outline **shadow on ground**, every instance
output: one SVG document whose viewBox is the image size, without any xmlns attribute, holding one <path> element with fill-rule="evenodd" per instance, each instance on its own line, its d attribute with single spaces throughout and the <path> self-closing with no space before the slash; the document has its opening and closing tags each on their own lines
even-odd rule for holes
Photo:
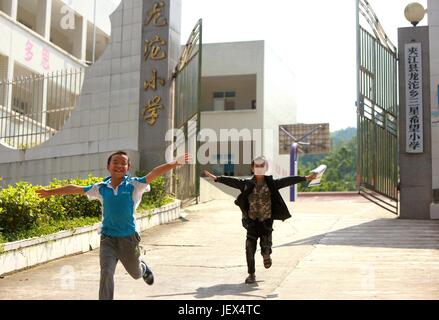
<svg viewBox="0 0 439 320">
<path fill-rule="evenodd" d="M 305 245 L 330 245 L 370 247 L 399 248 L 434 249 L 439 249 L 439 221 L 423 220 L 382 219 L 379 219 L 369 222 L 325 233 L 276 246 L 274 247 L 281 247 Z"/>
<path fill-rule="evenodd" d="M 253 294 L 251 293 L 258 290 L 258 283 L 262 283 L 264 281 L 258 281 L 254 284 L 247 284 L 243 283 L 233 284 L 222 284 L 216 285 L 209 287 L 200 287 L 193 292 L 180 293 L 166 294 L 157 295 L 148 297 L 153 298 L 157 298 L 181 296 L 193 296 L 197 299 L 211 298 L 217 296 L 231 296 L 259 298 L 267 298 L 266 296 Z"/>
</svg>

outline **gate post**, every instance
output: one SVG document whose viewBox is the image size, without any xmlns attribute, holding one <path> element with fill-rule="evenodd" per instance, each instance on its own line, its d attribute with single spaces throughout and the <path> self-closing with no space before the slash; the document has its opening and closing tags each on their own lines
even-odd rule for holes
<svg viewBox="0 0 439 320">
<path fill-rule="evenodd" d="M 400 110 L 399 127 L 400 190 L 400 218 L 413 219 L 430 219 L 430 206 L 432 202 L 431 119 L 430 93 L 429 36 L 428 27 L 409 27 L 398 29 L 399 73 Z M 419 94 L 423 100 L 413 102 L 413 98 Z M 420 82 L 415 83 L 411 80 L 419 77 Z M 422 67 L 415 71 L 417 65 L 422 63 Z"/>
<path fill-rule="evenodd" d="M 140 156 L 140 170 L 148 171 L 166 161 L 165 155 L 168 145 L 164 141 L 167 131 L 171 129 L 173 122 L 171 82 L 173 70 L 178 61 L 181 50 L 180 37 L 181 22 L 178 17 L 181 16 L 181 0 L 162 1 L 144 0 L 140 9 L 143 10 L 142 17 L 142 54 L 140 64 L 140 100 L 138 145 Z"/>
</svg>

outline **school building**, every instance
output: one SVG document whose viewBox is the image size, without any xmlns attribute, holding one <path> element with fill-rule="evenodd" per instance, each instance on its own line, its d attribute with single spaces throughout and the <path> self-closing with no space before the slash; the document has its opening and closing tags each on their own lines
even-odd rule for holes
<svg viewBox="0 0 439 320">
<path fill-rule="evenodd" d="M 76 105 L 81 91 L 83 79 L 83 71 L 101 56 L 110 41 L 111 27 L 109 13 L 113 11 L 118 1 L 112 0 L 80 1 L 41 0 L 0 0 L 0 26 L 2 33 L 0 40 L 0 90 L 1 142 L 5 147 L 18 148 L 30 148 L 46 141 L 54 134 L 61 129 Z"/>
<path fill-rule="evenodd" d="M 289 175 L 289 157 L 279 153 L 279 125 L 296 123 L 295 79 L 294 75 L 282 62 L 270 48 L 265 41 L 250 41 L 248 42 L 218 43 L 206 44 L 203 47 L 202 78 L 201 119 L 201 129 L 209 129 L 214 131 L 219 142 L 207 145 L 217 151 L 209 155 L 209 160 L 217 163 L 203 166 L 216 174 L 243 176 L 251 175 L 250 162 L 255 156 L 264 155 L 270 162 L 269 170 L 273 174 L 279 176 Z"/>
<path fill-rule="evenodd" d="M 22 180 L 44 185 L 54 177 L 61 179 L 86 176 L 90 174 L 102 176 L 106 175 L 106 159 L 109 153 L 117 149 L 127 150 L 133 161 L 133 172 L 141 166 L 142 153 L 156 153 L 157 162 L 164 162 L 164 148 L 156 152 L 141 149 L 145 141 L 156 140 L 160 147 L 164 146 L 165 134 L 149 131 L 148 138 L 140 132 L 144 122 L 139 111 L 144 103 L 139 94 L 143 88 L 141 62 L 144 57 L 142 35 L 142 21 L 148 14 L 139 9 L 146 6 L 142 1 L 122 2 L 112 16 L 113 24 L 110 31 L 100 7 L 97 32 L 96 63 L 89 66 L 91 57 L 93 27 L 90 23 L 93 7 L 75 7 L 75 1 L 71 6 L 75 11 L 75 21 L 83 26 L 72 31 L 61 29 L 60 24 L 63 3 L 55 1 L 2 1 L 1 20 L 12 29 L 5 44 L 1 44 L 1 52 L 5 52 L 4 64 L 9 80 L 21 75 L 29 77 L 22 82 L 3 87 L 11 92 L 3 95 L 2 134 L 0 149 L 0 174 L 5 185 Z M 269 159 L 271 172 L 278 176 L 289 175 L 289 156 L 279 154 L 279 125 L 296 123 L 296 105 L 294 97 L 294 76 L 264 41 L 203 44 L 201 108 L 201 130 L 209 129 L 217 134 L 219 148 L 208 156 L 210 160 L 226 160 L 224 164 L 215 164 L 210 167 L 215 173 L 241 176 L 250 175 L 250 161 L 254 156 L 263 154 Z M 72 68 L 85 70 L 84 79 L 65 73 L 49 78 L 36 79 L 28 76 L 32 74 L 42 74 Z M 238 141 L 221 136 L 221 129 L 238 131 Z M 171 43 L 174 65 L 182 49 L 178 37 L 178 45 Z M 48 65 L 41 62 L 41 51 L 50 49 Z M 46 23 L 45 28 L 35 24 L 44 14 Z M 175 5 L 173 14 L 178 15 L 179 1 Z M 29 7 L 35 5 L 41 6 L 46 3 L 45 9 Z M 8 6 L 15 3 L 17 10 L 10 10 Z M 10 46 L 12 39 L 21 46 Z M 171 78 L 171 67 L 169 73 L 164 79 Z M 16 19 L 9 15 L 16 11 Z M 39 34 L 43 29 L 50 33 Z"/>
</svg>

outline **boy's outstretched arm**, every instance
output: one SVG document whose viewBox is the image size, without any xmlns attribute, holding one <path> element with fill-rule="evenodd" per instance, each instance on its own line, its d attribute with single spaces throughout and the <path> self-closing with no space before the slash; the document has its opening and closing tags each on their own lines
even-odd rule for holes
<svg viewBox="0 0 439 320">
<path fill-rule="evenodd" d="M 68 185 L 54 189 L 40 189 L 36 190 L 37 195 L 42 198 L 45 198 L 56 195 L 67 195 L 80 194 L 84 194 L 84 190 L 83 189 L 84 187 L 73 185 Z"/>
<path fill-rule="evenodd" d="M 184 154 L 184 155 L 176 159 L 175 161 L 161 165 L 155 168 L 149 173 L 146 176 L 146 180 L 148 184 L 156 178 L 177 167 L 188 163 L 191 161 L 191 156 L 187 153 Z"/>
<path fill-rule="evenodd" d="M 209 172 L 210 171 L 204 170 L 204 174 L 208 177 L 214 180 L 214 181 L 218 181 L 217 180 L 218 177 Z"/>
<path fill-rule="evenodd" d="M 244 188 L 245 184 L 244 180 L 232 177 L 228 177 L 222 176 L 218 177 L 206 170 L 204 170 L 204 174 L 208 177 L 212 179 L 216 182 L 218 182 L 224 184 L 233 188 L 242 190 Z"/>
<path fill-rule="evenodd" d="M 310 181 L 314 179 L 317 175 L 316 173 L 312 172 L 309 175 L 305 176 L 291 176 L 275 180 L 275 185 L 277 189 L 280 189 L 286 187 L 305 181 Z"/>
</svg>

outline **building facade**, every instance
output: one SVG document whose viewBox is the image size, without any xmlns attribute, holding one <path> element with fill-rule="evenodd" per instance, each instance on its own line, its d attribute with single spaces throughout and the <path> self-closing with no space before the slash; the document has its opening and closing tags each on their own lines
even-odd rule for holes
<svg viewBox="0 0 439 320">
<path fill-rule="evenodd" d="M 93 60 L 94 21 L 96 23 L 96 36 L 95 59 L 99 58 L 110 41 L 110 35 L 111 31 L 109 15 L 116 7 L 119 1 L 111 0 L 97 0 L 96 18 L 94 14 L 94 1 L 40 0 L 0 0 L 0 23 L 2 34 L 0 41 L 0 79 L 10 79 L 25 75 L 37 73 L 41 74 L 59 70 L 84 67 Z"/>
<path fill-rule="evenodd" d="M 113 0 L 76 1 L 46 0 L 42 1 L 32 0 L 0 0 L 0 23 L 2 34 L 0 41 L 0 117 L 1 143 L 7 147 L 16 148 L 28 148 L 41 144 L 63 127 L 77 103 L 82 87 L 84 70 L 101 56 L 110 41 L 111 28 L 108 14 L 113 11 L 118 3 Z"/>
<path fill-rule="evenodd" d="M 205 143 L 211 152 L 206 158 L 212 163 L 202 166 L 217 174 L 240 176 L 251 176 L 250 162 L 256 156 L 264 155 L 269 160 L 269 173 L 277 177 L 289 175 L 290 165 L 289 156 L 279 154 L 279 125 L 296 123 L 295 76 L 283 63 L 265 41 L 250 41 L 246 42 L 203 44 L 201 113 L 201 130 L 210 130 L 212 136 L 217 137 L 217 142 Z M 288 190 L 284 190 L 286 198 Z"/>
<path fill-rule="evenodd" d="M 82 81 L 63 78 L 63 82 L 44 78 L 41 83 L 40 93 L 26 94 L 26 84 L 5 87 L 11 93 L 2 95 L 1 118 L 10 125 L 2 127 L 12 132 L 9 139 L 0 141 L 0 173 L 4 186 L 21 180 L 45 185 L 53 178 L 63 179 L 93 175 L 103 176 L 107 174 L 106 161 L 109 153 L 119 149 L 128 151 L 133 164 L 133 171 L 140 168 L 146 158 L 142 152 L 163 162 L 164 155 L 156 155 L 148 148 L 142 151 L 143 140 L 165 141 L 165 133 L 148 126 L 141 130 L 142 122 L 141 116 L 144 81 L 149 80 L 149 65 L 142 72 L 140 66 L 146 61 L 142 38 L 150 36 L 142 33 L 150 4 L 141 0 L 123 1 L 111 16 L 111 28 L 108 15 L 119 1 L 107 3 L 107 12 L 99 7 L 100 16 L 96 18 L 97 31 L 96 62 L 91 65 L 93 48 L 93 1 L 31 1 L 0 0 L 0 22 L 5 26 L 8 36 L 0 40 L 0 50 L 3 76 L 8 79 L 16 79 L 21 76 L 45 74 L 60 70 L 80 69 L 85 70 Z M 201 111 L 201 130 L 208 129 L 218 138 L 215 144 L 218 148 L 207 156 L 208 161 L 217 163 L 206 167 L 218 174 L 246 176 L 251 175 L 250 162 L 255 156 L 264 155 L 270 162 L 270 174 L 279 177 L 289 175 L 289 155 L 279 155 L 279 125 L 296 123 L 296 110 L 294 76 L 264 41 L 207 44 L 203 45 Z M 168 81 L 180 55 L 179 18 L 169 21 L 171 32 L 168 37 L 169 66 L 162 68 L 166 76 L 158 75 Z M 25 143 L 14 140 L 14 132 L 19 126 L 13 125 L 15 118 L 27 129 L 26 134 L 36 136 L 35 127 L 49 131 L 47 138 Z M 26 105 L 45 104 L 47 117 L 35 117 L 26 109 Z M 181 1 L 169 1 L 168 17 L 180 17 Z M 62 23 L 68 23 L 68 10 L 74 10 L 75 30 L 63 29 Z M 53 120 L 53 115 L 67 107 L 71 109 L 61 124 Z M 59 90 L 63 92 L 63 102 L 53 98 Z M 170 113 L 160 115 L 167 119 Z M 27 97 L 31 100 L 22 102 Z"/>
<path fill-rule="evenodd" d="M 140 92 L 141 82 L 139 69 L 142 59 L 142 34 L 144 1 L 140 0 L 118 2 L 108 2 L 109 11 L 116 9 L 111 16 L 111 42 L 109 41 L 110 19 L 108 15 L 97 24 L 105 36 L 97 40 L 109 45 L 101 51 L 97 49 L 96 62 L 87 68 L 87 54 L 91 47 L 83 45 L 88 41 L 85 35 L 90 34 L 89 19 L 93 14 L 89 7 L 81 7 L 87 3 L 92 5 L 94 1 L 19 1 L 1 1 L 5 12 L 1 12 L 1 21 L 10 26 L 9 39 L 0 45 L 10 61 L 14 61 L 13 65 L 23 62 L 20 57 L 26 49 L 26 39 L 16 54 L 13 48 L 19 43 L 20 35 L 24 34 L 42 47 L 49 47 L 52 67 L 49 71 L 64 70 L 72 67 L 85 69 L 82 88 L 77 89 L 77 100 L 68 106 L 74 107 L 69 118 L 65 120 L 64 125 L 47 139 L 36 146 L 11 145 L 10 141 L 0 141 L 0 174 L 4 186 L 17 181 L 27 181 L 37 184 L 46 184 L 54 178 L 64 179 L 76 177 L 85 177 L 90 174 L 102 176 L 106 174 L 106 160 L 109 153 L 116 149 L 123 149 L 129 152 L 135 167 L 139 165 L 139 154 L 138 149 Z M 62 9 L 62 13 L 74 9 L 76 21 L 81 13 L 83 25 L 80 42 L 75 36 L 80 30 L 67 31 L 63 39 L 71 44 L 71 48 L 62 48 L 50 41 L 50 36 L 46 35 L 47 39 L 29 27 L 23 25 L 10 16 L 10 6 L 15 4 L 16 13 L 18 17 L 23 3 L 31 3 L 40 5 L 47 2 L 46 14 L 52 9 L 52 28 L 57 19 L 53 19 Z M 2 120 L 14 124 L 6 128 L 11 131 L 20 123 L 26 122 L 40 127 L 41 119 L 33 120 L 28 114 L 15 111 L 6 104 L 3 108 Z M 44 92 L 50 91 L 50 79 L 43 79 L 43 85 L 49 85 L 40 90 Z M 32 42 L 35 64 L 38 64 L 38 51 Z M 34 72 L 44 72 L 28 63 L 26 68 Z M 54 91 L 60 99 L 65 99 L 66 94 L 59 95 L 55 84 Z M 13 79 L 14 73 L 8 69 L 9 79 Z M 57 83 L 59 87 L 66 87 L 65 83 Z M 4 112 L 9 112 L 12 116 L 5 117 Z M 80 44 L 81 50 L 72 50 Z M 66 9 L 62 4 L 71 4 Z M 61 102 L 60 108 L 67 106 Z M 20 96 L 24 90 L 19 88 Z M 9 46 L 12 41 L 15 46 Z M 10 103 L 10 98 L 5 100 Z"/>
</svg>

